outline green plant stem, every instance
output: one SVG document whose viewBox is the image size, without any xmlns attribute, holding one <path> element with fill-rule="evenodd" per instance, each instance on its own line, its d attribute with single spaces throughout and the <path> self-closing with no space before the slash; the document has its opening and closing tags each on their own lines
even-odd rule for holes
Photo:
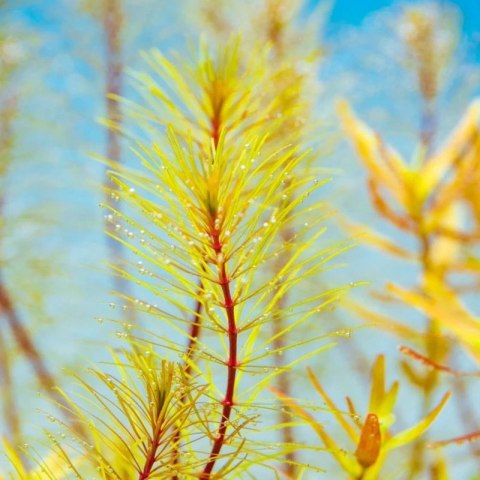
<svg viewBox="0 0 480 480">
<path fill-rule="evenodd" d="M 218 457 L 225 442 L 225 438 L 229 420 L 234 402 L 234 398 L 237 368 L 237 339 L 238 335 L 237 330 L 235 314 L 235 304 L 231 294 L 230 281 L 227 274 L 225 262 L 223 255 L 219 232 L 215 227 L 212 227 L 212 245 L 217 257 L 218 281 L 222 290 L 224 301 L 223 305 L 227 316 L 228 326 L 228 333 L 229 355 L 227 362 L 227 385 L 225 395 L 222 403 L 223 405 L 221 417 L 216 437 L 213 443 L 208 461 L 204 469 L 199 478 L 203 480 L 209 479 Z"/>
</svg>

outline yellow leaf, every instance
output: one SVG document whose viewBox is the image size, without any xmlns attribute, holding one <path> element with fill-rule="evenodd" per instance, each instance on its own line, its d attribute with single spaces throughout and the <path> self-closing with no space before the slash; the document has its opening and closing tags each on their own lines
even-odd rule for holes
<svg viewBox="0 0 480 480">
<path fill-rule="evenodd" d="M 425 288 L 428 295 L 409 291 L 395 285 L 389 284 L 386 288 L 406 303 L 414 306 L 422 311 L 427 315 L 434 318 L 445 328 L 455 335 L 460 340 L 467 350 L 476 361 L 480 364 L 480 324 L 461 303 L 456 295 L 447 287 L 438 280 L 432 277 L 427 277 Z"/>
<path fill-rule="evenodd" d="M 411 442 L 418 438 L 430 427 L 444 407 L 451 395 L 451 393 L 447 392 L 439 403 L 427 416 L 414 426 L 396 435 L 385 442 L 383 447 L 387 450 L 398 448 Z"/>
<path fill-rule="evenodd" d="M 379 183 L 386 187 L 401 205 L 405 205 L 406 198 L 404 184 L 404 178 L 407 171 L 406 164 L 400 154 L 390 147 L 382 143 L 380 137 L 365 124 L 356 118 L 349 105 L 345 100 L 338 103 L 337 110 L 342 122 L 345 132 L 350 138 L 354 144 L 359 155 L 371 176 L 376 179 Z"/>
<path fill-rule="evenodd" d="M 385 359 L 384 355 L 379 355 L 376 359 L 372 371 L 371 390 L 370 397 L 369 410 L 373 412 L 378 412 L 381 408 L 382 401 L 385 394 Z"/>
<path fill-rule="evenodd" d="M 430 257 L 435 267 L 443 271 L 451 265 L 454 264 L 458 257 L 461 244 L 458 240 L 450 236 L 440 235 L 433 239 L 431 246 Z M 459 203 L 451 203 L 441 212 L 441 216 L 437 215 L 436 221 L 438 224 L 436 229 L 442 229 L 455 232 L 459 230 L 462 224 L 461 207 Z"/>
<path fill-rule="evenodd" d="M 349 436 L 355 444 L 358 439 L 358 435 L 356 430 L 345 420 L 344 415 L 338 408 L 328 395 L 316 378 L 310 368 L 307 368 L 308 375 L 316 391 L 318 392 L 325 402 L 328 408 L 330 408 L 338 422 Z"/>
<path fill-rule="evenodd" d="M 342 228 L 349 234 L 357 239 L 361 242 L 367 245 L 397 257 L 405 259 L 413 260 L 414 256 L 412 253 L 391 241 L 387 238 L 363 225 L 354 224 L 345 218 L 340 218 L 339 221 Z"/>
<path fill-rule="evenodd" d="M 322 425 L 318 421 L 295 402 L 292 399 L 275 389 L 271 388 L 270 390 L 286 405 L 301 418 L 306 421 L 311 428 L 312 428 L 322 441 L 324 445 L 334 457 L 345 472 L 347 472 L 351 477 L 356 478 L 361 474 L 361 468 L 355 459 L 349 457 L 336 443 L 334 439 L 325 431 Z"/>
<path fill-rule="evenodd" d="M 413 338 L 423 338 L 424 335 L 416 330 L 400 322 L 391 319 L 391 317 L 373 311 L 359 304 L 347 299 L 342 302 L 341 304 L 362 318 L 362 320 L 368 324 L 379 328 L 387 332 L 403 338 L 411 340 Z"/>
<path fill-rule="evenodd" d="M 480 128 L 480 100 L 478 99 L 471 103 L 463 117 L 451 136 L 437 154 L 430 159 L 424 166 L 422 170 L 422 176 L 424 180 L 424 187 L 427 192 L 431 192 L 461 155 L 465 155 L 472 143 Z"/>
<path fill-rule="evenodd" d="M 468 144 L 462 152 L 458 154 L 453 163 L 451 172 L 444 177 L 440 184 L 440 188 L 436 188 L 433 197 L 434 201 L 430 211 L 433 216 L 436 212 L 440 213 L 458 200 L 476 201 L 478 189 L 478 182 L 480 179 L 480 129 L 470 140 Z M 429 181 L 425 177 L 424 181 Z"/>
<path fill-rule="evenodd" d="M 22 461 L 18 453 L 12 446 L 9 441 L 5 437 L 3 440 L 4 450 L 8 460 L 18 476 L 19 480 L 28 479 L 28 473 L 25 469 Z"/>
</svg>

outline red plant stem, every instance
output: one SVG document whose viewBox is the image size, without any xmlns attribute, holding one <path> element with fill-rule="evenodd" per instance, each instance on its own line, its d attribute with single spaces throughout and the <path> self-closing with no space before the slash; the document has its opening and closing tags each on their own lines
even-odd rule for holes
<svg viewBox="0 0 480 480">
<path fill-rule="evenodd" d="M 220 132 L 221 122 L 220 120 L 217 116 L 213 118 L 211 123 L 212 127 L 211 136 L 213 140 L 215 148 L 219 145 L 218 144 L 220 136 Z"/>
<path fill-rule="evenodd" d="M 155 430 L 145 464 L 143 469 L 139 476 L 139 480 L 147 480 L 152 472 L 152 469 L 155 463 L 156 459 L 156 453 L 160 443 L 160 437 L 163 430 L 158 426 Z"/>
<path fill-rule="evenodd" d="M 209 479 L 218 457 L 224 444 L 228 424 L 234 402 L 235 383 L 237 368 L 237 339 L 238 335 L 235 314 L 235 304 L 231 294 L 230 281 L 227 274 L 224 259 L 222 258 L 222 244 L 219 237 L 218 229 L 212 228 L 212 246 L 217 256 L 217 266 L 219 270 L 218 281 L 221 286 L 224 299 L 224 307 L 227 315 L 228 327 L 229 357 L 227 361 L 227 385 L 223 403 L 222 415 L 218 429 L 216 438 L 212 446 L 208 462 L 205 467 L 199 478 L 203 480 Z"/>
<path fill-rule="evenodd" d="M 191 371 L 191 365 L 189 361 L 193 357 L 194 349 L 200 335 L 201 327 L 201 313 L 203 305 L 199 297 L 196 302 L 193 317 L 190 324 L 189 340 L 186 349 L 185 371 L 188 375 Z M 221 122 L 220 116 L 221 114 L 221 107 L 217 109 L 211 121 L 211 129 L 210 134 L 214 144 L 214 147 L 217 148 L 220 136 Z M 203 283 L 200 277 L 197 290 L 197 297 L 201 296 L 203 289 Z"/>
<path fill-rule="evenodd" d="M 184 364 L 184 370 L 188 378 L 191 372 L 191 362 L 200 333 L 201 327 L 201 318 L 202 302 L 198 298 L 195 305 L 194 315 L 190 324 L 190 331 L 188 344 L 186 350 L 186 356 Z M 178 465 L 180 454 L 180 439 L 181 435 L 179 427 L 174 432 L 173 441 L 175 448 L 173 455 L 173 465 Z M 197 292 L 199 298 L 203 290 L 203 283 L 201 279 L 199 281 Z M 179 402 L 184 402 L 187 393 L 185 392 L 180 397 Z M 174 474 L 171 480 L 178 480 L 178 475 Z"/>
<path fill-rule="evenodd" d="M 201 331 L 201 314 L 203 305 L 199 297 L 196 302 L 193 317 L 190 323 L 189 341 L 186 347 L 185 372 L 188 376 L 191 372 L 191 362 Z M 221 113 L 223 104 L 223 100 L 213 109 L 214 113 L 210 123 L 210 137 L 212 140 L 215 148 L 217 148 L 219 142 L 222 124 L 221 119 Z M 174 441 L 177 445 L 174 455 L 173 464 L 177 465 L 179 461 L 180 451 L 179 445 L 180 439 L 180 430 L 177 429 L 174 435 Z M 197 296 L 200 297 L 203 290 L 203 283 L 201 278 L 200 278 L 197 291 Z M 178 476 L 174 474 L 171 480 L 178 480 Z M 185 399 L 185 394 L 180 399 L 181 402 Z"/>
</svg>

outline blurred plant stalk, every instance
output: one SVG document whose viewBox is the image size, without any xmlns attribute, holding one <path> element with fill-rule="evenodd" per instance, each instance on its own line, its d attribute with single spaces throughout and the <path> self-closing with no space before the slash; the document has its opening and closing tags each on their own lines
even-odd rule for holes
<svg viewBox="0 0 480 480">
<path fill-rule="evenodd" d="M 118 100 L 123 94 L 123 79 L 124 75 L 122 47 L 122 35 L 124 20 L 122 0 L 101 0 L 100 4 L 91 6 L 94 14 L 98 17 L 103 29 L 103 34 L 105 45 L 105 79 L 106 139 L 106 158 L 117 165 L 122 163 L 121 134 L 123 122 L 121 106 Z M 126 299 L 132 299 L 130 282 L 117 272 L 125 262 L 125 250 L 122 244 L 114 240 L 115 224 L 107 215 L 105 223 L 107 245 L 109 252 L 110 262 L 113 267 L 112 278 L 114 293 Z M 107 174 L 108 166 L 105 171 L 104 189 L 105 195 L 105 203 L 109 206 L 119 207 L 116 203 L 117 194 L 116 185 L 111 182 Z M 125 320 L 130 324 L 134 324 L 137 320 L 134 308 L 130 304 L 124 311 Z"/>
<path fill-rule="evenodd" d="M 416 75 L 418 91 L 422 102 L 418 147 L 410 163 L 391 146 L 385 143 L 381 136 L 355 117 L 345 103 L 340 103 L 339 110 L 345 131 L 352 141 L 367 171 L 370 200 L 378 214 L 393 226 L 416 239 L 417 252 L 409 252 L 397 239 L 387 240 L 368 228 L 364 239 L 372 246 L 404 259 L 415 259 L 420 269 L 419 286 L 408 289 L 387 285 L 388 292 L 415 309 L 428 298 L 440 305 L 440 294 L 444 303 L 460 294 L 449 288 L 449 275 L 457 270 L 461 263 L 462 243 L 469 237 L 475 238 L 479 232 L 476 226 L 472 232 L 464 232 L 460 212 L 464 208 L 469 176 L 478 168 L 479 142 L 479 102 L 471 105 L 448 140 L 439 149 L 435 144 L 436 126 L 435 105 L 440 85 L 441 73 L 450 59 L 454 43 L 454 34 L 446 35 L 440 10 L 428 7 L 408 7 L 400 23 L 407 51 L 407 58 Z M 449 308 L 421 308 L 427 317 L 425 330 L 406 336 L 410 342 L 414 337 L 421 338 L 426 359 L 433 365 L 443 364 L 447 360 L 450 349 L 446 332 L 452 331 L 452 323 L 445 318 Z M 401 366 L 408 379 L 422 392 L 424 415 L 431 409 L 433 398 L 440 380 L 440 370 L 436 368 L 418 370 L 403 360 Z M 426 450 L 427 439 L 422 437 L 413 445 L 408 478 L 415 479 L 436 464 L 427 465 Z M 379 317 L 359 306 L 357 312 L 376 323 Z M 384 325 L 405 336 L 394 322 L 387 319 Z M 464 334 L 459 326 L 453 330 L 461 338 Z"/>
<path fill-rule="evenodd" d="M 15 136 L 14 122 L 18 114 L 18 106 L 20 98 L 20 92 L 13 85 L 15 79 L 14 74 L 21 66 L 21 49 L 14 40 L 1 38 L 0 43 L 0 60 L 1 72 L 0 83 L 3 88 L 0 104 L 0 180 L 3 184 L 3 190 L 0 196 L 0 219 L 4 218 L 4 207 L 6 202 L 5 179 L 12 164 L 14 154 Z M 57 406 L 66 420 L 80 435 L 85 433 L 80 425 L 76 425 L 73 417 L 68 409 L 67 404 L 58 389 L 58 385 L 49 369 L 28 328 L 24 325 L 6 282 L 3 261 L 0 264 L 0 308 L 4 315 L 7 324 L 22 354 L 30 364 L 37 378 L 38 383 L 49 397 Z M 12 360 L 7 342 L 8 336 L 0 328 L 0 376 L 2 380 L 1 384 L 4 391 L 3 400 L 3 409 L 4 415 L 11 440 L 17 444 L 21 441 L 22 426 L 16 398 L 14 377 L 12 373 L 14 364 Z M 5 232 L 2 220 L 0 228 L 0 240 L 4 237 Z"/>
</svg>

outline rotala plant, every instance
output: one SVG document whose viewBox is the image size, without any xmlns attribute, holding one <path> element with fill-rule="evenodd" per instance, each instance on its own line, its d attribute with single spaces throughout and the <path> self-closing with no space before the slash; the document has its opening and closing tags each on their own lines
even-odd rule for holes
<svg viewBox="0 0 480 480">
<path fill-rule="evenodd" d="M 476 407 L 468 409 L 460 387 L 477 380 L 480 356 L 479 325 L 474 312 L 476 305 L 464 292 L 477 287 L 479 226 L 478 161 L 480 157 L 479 104 L 474 100 L 450 136 L 442 138 L 440 99 L 441 74 L 454 44 L 438 42 L 436 18 L 420 9 L 407 10 L 408 28 L 401 29 L 420 98 L 419 144 L 410 162 L 357 115 L 347 102 L 340 102 L 338 120 L 363 163 L 372 211 L 398 230 L 388 238 L 371 227 L 353 227 L 372 246 L 413 264 L 420 281 L 409 284 L 392 277 L 381 297 L 392 309 L 383 314 L 363 303 L 345 302 L 369 324 L 351 338 L 352 329 L 339 328 L 333 309 L 355 283 L 327 274 L 336 256 L 352 246 L 352 241 L 334 241 L 326 236 L 324 196 L 330 204 L 333 191 L 325 189 L 323 128 L 315 118 L 318 58 L 324 53 L 314 41 L 320 23 L 301 0 L 196 2 L 214 33 L 204 35 L 189 56 L 151 50 L 142 54 L 143 65 L 123 79 L 122 51 L 132 46 L 121 33 L 127 28 L 132 5 L 123 0 L 80 3 L 103 20 L 107 58 L 106 153 L 98 158 L 108 177 L 99 190 L 111 248 L 106 252 L 116 288 L 110 316 L 101 315 L 99 324 L 112 324 L 117 333 L 106 364 L 71 369 L 72 387 L 48 388 L 55 409 L 46 413 L 45 441 L 24 443 L 21 410 L 3 408 L 9 431 L 3 442 L 11 471 L 6 475 L 0 462 L 0 480 L 189 480 L 252 479 L 447 480 L 449 464 L 443 447 L 480 437 L 480 428 L 468 422 Z M 400 368 L 392 370 L 392 355 L 384 351 L 374 324 L 400 338 Z M 452 404 L 461 410 L 465 424 L 453 425 L 448 435 L 429 429 L 437 419 L 451 414 Z M 2 116 L 1 156 L 11 157 L 11 113 L 4 109 Z M 236 21 L 237 6 L 246 35 L 227 40 Z M 413 308 L 420 310 L 424 328 L 403 321 Z M 356 366 L 330 360 L 337 353 L 357 356 Z M 6 380 L 13 375 L 2 347 L 0 372 Z M 4 405 L 15 405 L 14 389 L 6 384 Z M 341 336 L 344 348 L 325 353 Z M 476 363 L 473 368 L 456 367 L 467 358 Z M 396 382 L 387 381 L 386 362 Z"/>
<path fill-rule="evenodd" d="M 439 152 L 411 166 L 391 147 L 383 143 L 380 137 L 353 115 L 346 103 L 339 107 L 346 131 L 350 135 L 369 174 L 369 190 L 372 202 L 380 215 L 399 229 L 413 236 L 418 242 L 418 250 L 414 253 L 368 229 L 364 237 L 368 243 L 391 254 L 418 262 L 421 269 L 421 284 L 411 290 L 391 283 L 387 285 L 388 293 L 401 300 L 407 305 L 421 310 L 428 315 L 426 331 L 416 330 L 390 318 L 386 318 L 362 306 L 352 306 L 367 322 L 372 322 L 399 335 L 403 342 L 410 343 L 415 340 L 424 353 L 418 357 L 410 348 L 404 348 L 403 352 L 416 359 L 423 358 L 423 363 L 431 367 L 426 371 L 418 371 L 406 362 L 401 366 L 409 379 L 423 391 L 425 414 L 430 409 L 433 395 L 440 382 L 441 365 L 448 361 L 450 346 L 447 335 L 453 335 L 460 340 L 470 354 L 478 362 L 478 344 L 475 336 L 478 326 L 450 286 L 449 275 L 463 264 L 460 241 L 467 236 L 457 224 L 453 210 L 461 205 L 464 193 L 463 186 L 468 182 L 467 177 L 478 157 L 478 104 L 474 103 L 468 110 L 460 124 Z M 424 441 L 412 461 L 412 475 L 417 475 L 423 468 L 421 457 L 425 448 Z"/>
<path fill-rule="evenodd" d="M 339 113 L 346 133 L 353 143 L 367 173 L 367 187 L 371 203 L 378 215 L 403 234 L 414 239 L 415 248 L 405 248 L 405 242 L 395 235 L 389 240 L 366 226 L 362 228 L 366 242 L 378 249 L 416 264 L 420 273 L 418 286 L 401 287 L 390 282 L 387 286 L 386 298 L 420 310 L 426 314 L 426 328 L 413 328 L 358 305 L 352 307 L 368 322 L 372 322 L 397 334 L 406 344 L 416 343 L 415 350 L 407 346 L 400 347 L 403 353 L 423 364 L 420 370 L 405 360 L 401 366 L 408 380 L 421 391 L 424 415 L 431 409 L 433 398 L 445 372 L 455 375 L 455 371 L 448 367 L 454 348 L 450 336 L 459 340 L 469 354 L 478 362 L 478 323 L 460 301 L 461 289 L 453 274 L 471 273 L 470 248 L 478 239 L 474 204 L 469 186 L 478 168 L 479 151 L 480 112 L 478 100 L 472 102 L 451 134 L 436 145 L 435 136 L 437 132 L 436 103 L 441 81 L 441 74 L 451 52 L 453 41 L 446 32 L 439 30 L 439 12 L 433 8 L 408 8 L 405 15 L 405 35 L 417 80 L 422 106 L 418 145 L 409 162 L 377 133 L 356 117 L 346 102 L 339 103 Z M 429 460 L 424 437 L 416 442 L 415 452 L 412 456 L 408 478 L 417 478 L 428 468 L 438 468 L 437 459 Z"/>
<path fill-rule="evenodd" d="M 189 337 L 184 358 L 189 370 L 207 384 L 210 415 L 205 417 L 203 426 L 212 446 L 198 478 L 222 477 L 231 470 L 234 457 L 251 451 L 239 428 L 251 421 L 250 410 L 268 379 L 278 374 L 275 370 L 241 394 L 237 385 L 247 373 L 268 367 L 257 364 L 272 354 L 283 354 L 268 347 L 272 340 L 257 342 L 260 331 L 268 321 L 277 296 L 292 288 L 302 279 L 318 274 L 323 267 L 325 252 L 307 254 L 307 249 L 323 230 L 300 243 L 292 261 L 267 282 L 257 280 L 263 264 L 279 255 L 271 247 L 284 222 L 302 202 L 302 195 L 279 209 L 286 182 L 291 189 L 301 189 L 305 195 L 317 188 L 318 183 L 307 177 L 295 178 L 292 174 L 306 154 L 298 155 L 297 145 L 274 149 L 268 143 L 268 129 L 278 125 L 267 113 L 276 100 L 256 93 L 262 91 L 262 74 L 254 64 L 257 75 L 255 84 L 249 92 L 236 58 L 236 47 L 224 49 L 216 59 L 203 50 L 200 66 L 192 80 L 175 71 L 173 65 L 155 52 L 153 56 L 154 67 L 166 73 L 163 78 L 175 85 L 174 94 L 183 99 L 193 115 L 200 113 L 197 122 L 191 123 L 190 115 L 176 109 L 170 110 L 183 121 L 178 128 L 174 122 L 167 128 L 168 150 L 155 143 L 152 150 L 141 146 L 139 152 L 146 167 L 155 174 L 154 180 L 134 172 L 118 172 L 114 177 L 131 204 L 154 218 L 154 225 L 162 231 L 158 236 L 145 229 L 143 247 L 129 246 L 146 260 L 162 267 L 172 280 L 175 295 L 184 293 L 202 306 L 186 310 L 203 329 L 218 336 L 218 344 L 225 352 L 225 357 L 200 338 Z M 307 320 L 325 303 L 332 301 L 338 292 L 321 292 L 313 297 L 303 299 L 296 305 L 300 312 L 297 324 Z M 206 361 L 216 363 L 226 371 L 222 389 L 216 384 L 218 375 L 198 366 Z M 167 94 L 149 78 L 142 78 L 144 85 L 160 100 L 170 106 Z M 148 199 L 136 191 L 139 187 L 159 198 Z M 249 462 L 235 464 L 237 471 L 248 470 Z M 296 215 L 309 214 L 314 208 L 309 207 Z M 306 222 L 301 235 L 311 232 Z M 251 114 L 259 108 L 263 115 Z M 291 326 L 276 334 L 284 335 Z M 170 244 L 162 236 L 176 241 Z M 178 461 L 183 462 L 183 455 L 179 454 Z M 219 392 L 221 397 L 215 410 Z M 186 349 L 177 344 L 176 349 Z M 159 201 L 166 207 L 159 208 Z"/>
<path fill-rule="evenodd" d="M 311 370 L 309 370 L 309 377 L 315 389 L 328 407 L 338 423 L 353 445 L 352 449 L 346 452 L 315 417 L 300 406 L 291 398 L 284 396 L 281 392 L 277 393 L 285 405 L 289 405 L 294 413 L 311 427 L 324 445 L 331 453 L 341 468 L 351 479 L 366 480 L 379 479 L 391 451 L 413 442 L 429 428 L 448 400 L 450 393 L 445 394 L 440 403 L 416 425 L 396 434 L 392 434 L 390 430 L 395 420 L 395 407 L 399 386 L 399 381 L 394 382 L 390 388 L 386 387 L 385 357 L 381 355 L 376 358 L 371 373 L 371 388 L 368 406 L 368 413 L 364 416 L 359 415 L 358 411 L 350 397 L 346 396 L 347 410 L 343 411 L 337 406 L 321 385 Z"/>
<path fill-rule="evenodd" d="M 119 337 L 128 341 L 131 350 L 113 359 L 119 373 L 94 371 L 94 375 L 109 392 L 105 393 L 79 376 L 78 381 L 91 397 L 84 408 L 84 399 L 70 401 L 70 410 L 90 433 L 89 437 L 66 442 L 49 432 L 59 470 L 52 468 L 50 462 L 36 459 L 47 478 L 90 478 L 96 471 L 99 478 L 132 479 L 167 478 L 251 478 L 261 467 L 280 477 L 277 459 L 302 446 L 290 443 L 276 444 L 255 437 L 255 428 L 276 402 L 268 403 L 264 390 L 277 375 L 332 345 L 323 341 L 329 335 L 320 333 L 275 349 L 276 340 L 307 321 L 318 321 L 319 313 L 343 294 L 345 287 L 305 294 L 297 288 L 303 282 L 317 277 L 325 268 L 325 264 L 347 245 L 319 246 L 323 206 L 303 203 L 322 183 L 312 175 L 297 175 L 298 166 L 313 154 L 300 146 L 270 141 L 289 115 L 275 116 L 277 98 L 267 92 L 270 79 L 260 63 L 268 51 L 259 50 L 248 65 L 239 65 L 237 42 L 214 52 L 202 45 L 196 64 L 177 66 L 155 50 L 146 56 L 151 68 L 161 76 L 158 80 L 148 74 L 134 75 L 146 104 L 126 104 L 138 125 L 143 127 L 151 139 L 135 140 L 132 148 L 142 167 L 129 167 L 105 160 L 111 169 L 113 199 L 124 203 L 123 211 L 104 204 L 115 227 L 115 237 L 139 259 L 130 269 L 112 265 L 117 274 L 134 282 L 143 293 L 133 298 L 118 292 L 125 308 L 136 308 L 154 317 L 147 330 L 123 322 Z M 267 339 L 263 333 L 274 313 L 288 319 L 284 326 Z M 289 364 L 277 368 L 271 357 L 296 348 L 298 352 Z M 294 237 L 278 243 L 279 234 L 287 221 L 299 223 Z M 281 268 L 268 268 L 286 249 L 291 252 Z M 282 306 L 278 300 L 294 289 L 298 291 L 294 301 Z M 10 456 L 22 478 L 37 478 L 25 473 L 14 454 Z M 165 362 L 163 356 L 177 361 L 176 354 L 183 360 L 179 367 Z M 107 413 L 91 413 L 89 404 Z"/>
<path fill-rule="evenodd" d="M 266 59 L 266 68 L 271 79 L 269 88 L 276 100 L 273 114 L 275 118 L 286 117 L 269 136 L 269 142 L 276 141 L 279 147 L 288 143 L 301 145 L 309 143 L 314 135 L 318 135 L 318 129 L 312 126 L 315 122 L 312 112 L 318 91 L 316 76 L 321 50 L 316 40 L 321 29 L 320 18 L 313 12 L 304 20 L 299 14 L 305 2 L 293 0 L 268 0 L 261 2 L 255 12 L 250 12 L 246 37 L 251 41 L 244 43 L 241 53 L 247 59 L 251 53 L 249 43 L 264 41 L 271 45 L 271 53 Z M 226 14 L 228 10 L 226 2 L 215 2 L 207 1 L 199 4 L 197 13 L 204 16 L 206 25 L 211 31 L 211 35 L 218 41 L 225 40 L 226 33 L 232 29 Z M 284 317 L 285 307 L 290 302 L 286 291 L 284 295 L 276 297 L 278 312 L 274 310 L 270 326 L 274 350 L 282 350 L 289 342 L 288 335 L 276 335 L 287 327 L 288 321 Z M 279 271 L 287 264 L 294 249 L 294 240 L 297 226 L 295 222 L 286 220 L 280 232 L 280 241 L 291 245 L 292 249 L 285 249 L 277 258 L 273 266 L 274 271 Z M 292 443 L 296 440 L 293 426 L 286 407 L 278 409 L 278 422 L 284 426 L 279 432 L 283 442 Z M 285 370 L 276 379 L 277 388 L 289 396 L 292 389 L 291 372 Z M 286 453 L 285 471 L 288 476 L 295 476 L 296 451 L 291 451 Z M 282 194 L 281 203 L 276 207 L 283 209 L 282 204 L 289 204 L 296 196 L 295 190 L 290 188 L 287 181 L 281 186 L 287 191 Z M 283 354 L 274 357 L 275 366 L 281 369 L 288 360 Z M 296 175 L 302 175 L 313 167 L 302 161 Z M 243 11 L 244 4 L 236 7 Z M 229 3 L 230 8 L 236 9 Z"/>
<path fill-rule="evenodd" d="M 184 428 L 196 422 L 196 416 L 191 411 L 201 390 L 192 385 L 185 389 L 185 374 L 173 364 L 157 360 L 154 355 L 123 352 L 112 357 L 118 372 L 111 375 L 96 369 L 90 369 L 90 379 L 75 376 L 83 391 L 82 396 L 89 408 L 79 409 L 70 399 L 71 410 L 88 429 L 90 436 L 89 440 L 63 433 L 57 438 L 51 433 L 46 433 L 53 446 L 51 454 L 43 458 L 32 449 L 28 450 L 29 455 L 39 466 L 32 471 L 28 471 L 16 452 L 7 445 L 7 452 L 17 475 L 11 478 L 31 479 L 90 478 L 93 474 L 100 478 L 130 479 L 171 478 L 166 474 L 159 477 L 157 471 L 170 472 L 175 452 L 175 427 Z M 95 379 L 100 386 L 92 386 Z M 183 470 L 177 465 L 177 474 Z M 180 396 L 187 400 L 180 402 Z"/>
</svg>

